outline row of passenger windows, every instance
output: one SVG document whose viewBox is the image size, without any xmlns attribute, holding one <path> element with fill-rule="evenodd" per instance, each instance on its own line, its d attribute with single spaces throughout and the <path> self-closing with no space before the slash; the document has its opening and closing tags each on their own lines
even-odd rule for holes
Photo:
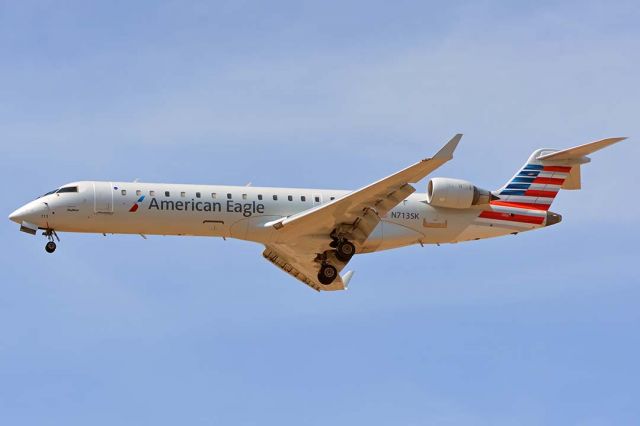
<svg viewBox="0 0 640 426">
<path fill-rule="evenodd" d="M 153 197 L 157 195 L 155 190 L 149 190 L 149 196 Z M 318 195 L 313 197 L 314 202 L 319 203 L 321 198 Z M 219 198 L 217 193 L 210 193 L 210 197 L 213 199 Z M 195 192 L 195 198 L 202 198 L 202 192 Z M 304 202 L 308 201 L 306 196 L 300 196 L 300 201 Z M 247 200 L 249 195 L 245 193 L 241 195 L 243 200 Z M 164 191 L 164 197 L 170 197 L 170 191 Z M 121 193 L 123 196 L 127 195 L 127 190 L 122 188 Z M 142 196 L 142 191 L 140 190 L 136 190 L 136 196 Z M 187 196 L 186 192 L 182 191 L 179 195 L 183 198 Z M 226 197 L 228 199 L 232 199 L 232 194 L 227 192 Z M 263 195 L 258 193 L 257 198 L 259 200 L 263 200 Z M 278 195 L 272 195 L 272 200 L 277 201 L 278 199 Z M 294 197 L 291 195 L 287 196 L 288 201 L 293 201 Z M 333 200 L 336 198 L 332 195 L 329 200 Z"/>
</svg>

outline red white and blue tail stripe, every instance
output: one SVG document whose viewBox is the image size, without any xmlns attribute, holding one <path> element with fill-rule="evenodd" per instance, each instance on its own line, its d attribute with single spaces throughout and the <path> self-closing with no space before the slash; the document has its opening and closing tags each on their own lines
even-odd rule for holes
<svg viewBox="0 0 640 426">
<path fill-rule="evenodd" d="M 555 198 L 561 187 L 571 171 L 572 166 L 564 166 L 537 164 L 532 162 L 528 162 L 504 187 L 497 192 L 499 200 L 491 201 L 493 205 L 507 206 L 521 208 L 541 210 L 547 211 Z"/>
<path fill-rule="evenodd" d="M 572 165 L 559 165 L 548 162 L 541 161 L 537 159 L 540 154 L 550 150 L 536 150 L 525 164 L 502 188 L 494 192 L 498 199 L 491 200 L 489 207 L 479 214 L 478 219 L 482 222 L 507 225 L 529 227 L 544 226 L 548 220 L 548 210 L 572 169 Z"/>
</svg>

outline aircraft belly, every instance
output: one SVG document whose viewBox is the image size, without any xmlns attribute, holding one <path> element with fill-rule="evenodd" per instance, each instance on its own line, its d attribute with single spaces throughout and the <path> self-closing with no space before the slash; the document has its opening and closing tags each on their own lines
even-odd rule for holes
<svg viewBox="0 0 640 426">
<path fill-rule="evenodd" d="M 269 222 L 280 218 L 282 216 L 276 215 L 263 215 L 239 220 L 232 224 L 230 231 L 231 237 L 243 240 L 258 242 L 263 244 L 267 244 L 273 242 L 276 230 L 271 226 L 265 227 L 264 225 Z"/>
<path fill-rule="evenodd" d="M 401 223 L 393 222 L 384 220 L 377 226 L 381 228 L 382 237 L 374 251 L 379 251 L 418 243 L 425 238 L 423 234 L 408 226 Z"/>
<path fill-rule="evenodd" d="M 55 228 L 60 231 L 124 234 L 172 235 L 219 236 L 223 237 L 230 236 L 228 221 L 229 217 L 203 217 L 199 215 L 182 214 L 178 216 L 165 212 L 154 212 L 134 213 L 117 211 L 113 213 L 95 213 L 78 217 L 78 220 L 69 220 Z"/>
<path fill-rule="evenodd" d="M 360 249 L 359 253 L 368 253 L 375 252 L 379 248 L 383 241 L 383 222 L 381 221 L 374 229 Z"/>
<path fill-rule="evenodd" d="M 482 224 L 471 224 L 461 233 L 455 238 L 455 242 L 461 241 L 459 242 L 465 241 L 490 238 L 500 236 L 519 231 L 512 229 Z"/>
<path fill-rule="evenodd" d="M 491 221 L 480 218 L 476 218 L 471 224 L 464 229 L 465 230 L 455 237 L 455 242 L 490 238 L 502 236 L 510 234 L 515 234 L 539 228 L 539 225 L 525 224 L 514 222 L 510 224 L 506 223 L 492 223 Z"/>
</svg>

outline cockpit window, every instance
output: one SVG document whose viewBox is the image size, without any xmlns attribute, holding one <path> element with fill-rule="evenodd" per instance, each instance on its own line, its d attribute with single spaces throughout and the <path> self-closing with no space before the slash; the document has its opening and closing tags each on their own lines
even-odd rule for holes
<svg viewBox="0 0 640 426">
<path fill-rule="evenodd" d="M 41 198 L 55 193 L 77 193 L 78 191 L 78 187 L 76 186 L 72 186 L 68 187 L 65 187 L 53 190 L 46 193 L 39 197 L 37 198 Z"/>
<path fill-rule="evenodd" d="M 59 193 L 76 193 L 78 192 L 78 188 L 77 186 L 73 186 L 71 187 L 65 187 L 61 188 L 56 192 Z"/>
</svg>

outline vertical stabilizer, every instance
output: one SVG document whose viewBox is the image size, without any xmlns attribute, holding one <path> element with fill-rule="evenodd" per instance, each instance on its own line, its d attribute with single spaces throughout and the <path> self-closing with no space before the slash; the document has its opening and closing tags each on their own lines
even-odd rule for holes
<svg viewBox="0 0 640 426">
<path fill-rule="evenodd" d="M 493 194 L 500 198 L 490 203 L 492 204 L 540 210 L 548 210 L 560 189 L 576 190 L 581 188 L 581 166 L 591 161 L 587 155 L 621 141 L 627 138 L 609 138 L 564 150 L 544 149 L 539 149 L 534 152 L 511 180 L 500 189 Z"/>
</svg>

